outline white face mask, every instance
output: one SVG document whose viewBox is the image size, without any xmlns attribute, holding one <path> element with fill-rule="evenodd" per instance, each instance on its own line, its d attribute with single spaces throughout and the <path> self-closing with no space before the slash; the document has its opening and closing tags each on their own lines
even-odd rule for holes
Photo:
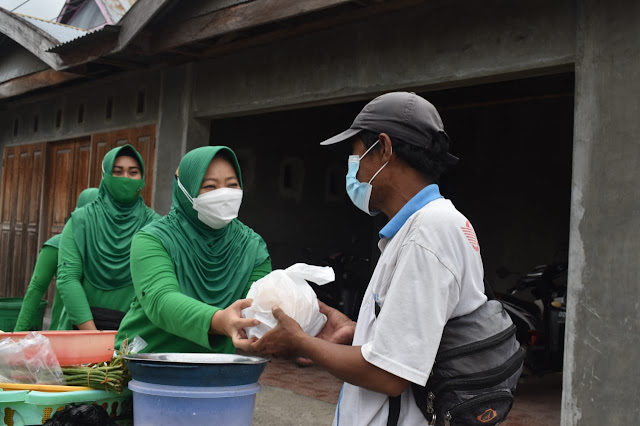
<svg viewBox="0 0 640 426">
<path fill-rule="evenodd" d="M 178 184 L 185 195 L 191 202 L 194 208 L 198 213 L 198 219 L 213 229 L 221 229 L 238 216 L 239 209 L 242 202 L 243 192 L 241 189 L 229 188 L 222 188 L 207 192 L 194 198 L 191 197 L 182 185 L 178 178 Z"/>
</svg>

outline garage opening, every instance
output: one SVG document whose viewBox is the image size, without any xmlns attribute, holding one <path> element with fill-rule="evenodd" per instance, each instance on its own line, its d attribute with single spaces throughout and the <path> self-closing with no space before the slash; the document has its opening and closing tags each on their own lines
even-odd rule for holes
<svg viewBox="0 0 640 426">
<path fill-rule="evenodd" d="M 419 93 L 438 108 L 451 139 L 451 150 L 461 161 L 446 172 L 440 183 L 441 190 L 472 223 L 479 239 L 485 270 L 485 281 L 498 293 L 506 293 L 537 265 L 567 264 L 568 252 L 573 141 L 574 73 L 546 76 Z M 359 304 L 379 254 L 377 233 L 387 221 L 382 216 L 368 217 L 352 205 L 345 191 L 346 160 L 318 143 L 349 127 L 353 119 L 370 98 L 363 101 L 211 120 L 211 145 L 229 145 L 238 153 L 245 185 L 245 196 L 239 218 L 264 237 L 271 254 L 274 268 L 284 268 L 296 262 L 331 265 L 336 269 L 337 283 L 317 290 L 320 299 L 356 318 Z M 558 423 L 560 418 L 561 374 L 546 374 L 542 379 L 532 382 L 519 391 L 524 397 L 514 406 L 514 412 L 526 417 L 528 412 L 537 412 L 534 424 Z M 536 297 L 527 292 L 517 296 L 534 306 Z M 559 337 L 555 351 L 562 363 L 563 339 Z M 556 318 L 559 327 L 564 328 L 563 319 Z M 527 393 L 536 397 L 527 400 Z M 542 420 L 539 408 L 545 412 Z"/>
</svg>

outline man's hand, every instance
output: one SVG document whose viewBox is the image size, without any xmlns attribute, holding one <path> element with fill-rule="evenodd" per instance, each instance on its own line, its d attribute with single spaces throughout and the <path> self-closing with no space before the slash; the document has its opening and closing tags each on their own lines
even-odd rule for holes
<svg viewBox="0 0 640 426">
<path fill-rule="evenodd" d="M 248 319 L 242 318 L 241 313 L 242 310 L 251 306 L 252 299 L 240 299 L 235 302 L 224 310 L 220 310 L 215 313 L 211 319 L 210 334 L 216 334 L 225 335 L 231 338 L 235 347 L 242 350 L 248 350 L 251 343 L 256 341 L 256 338 L 248 339 L 246 334 L 243 328 L 259 325 L 259 321 L 255 319 Z"/>
<path fill-rule="evenodd" d="M 345 344 L 352 344 L 356 323 L 341 312 L 335 309 L 330 307 L 322 302 L 318 301 L 320 312 L 327 316 L 327 323 L 316 337 L 332 343 Z"/>
<path fill-rule="evenodd" d="M 265 356 L 270 356 L 278 358 L 291 358 L 295 356 L 299 344 L 302 339 L 309 336 L 304 332 L 297 322 L 283 312 L 282 309 L 276 306 L 272 310 L 273 315 L 278 322 L 277 326 L 268 332 L 256 342 L 250 345 L 250 350 Z"/>
<path fill-rule="evenodd" d="M 320 301 L 318 301 L 320 312 L 327 316 L 327 323 L 316 337 L 332 343 L 344 344 L 348 345 L 352 342 L 355 330 L 356 323 L 341 312 L 327 305 Z M 295 360 L 299 364 L 305 366 L 314 365 L 313 361 L 307 358 L 300 357 Z"/>
</svg>

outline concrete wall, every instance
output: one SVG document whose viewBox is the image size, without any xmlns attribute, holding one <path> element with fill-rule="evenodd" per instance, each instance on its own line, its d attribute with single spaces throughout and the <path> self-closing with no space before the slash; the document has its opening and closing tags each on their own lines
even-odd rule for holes
<svg viewBox="0 0 640 426">
<path fill-rule="evenodd" d="M 23 48 L 17 43 L 4 35 L 0 35 L 0 69 L 0 83 L 16 78 L 44 70 L 49 69 L 47 65 L 29 51 Z"/>
<path fill-rule="evenodd" d="M 638 42 L 640 23 L 640 3 L 631 0 L 612 2 L 585 0 L 579 2 L 574 158 L 571 229 L 570 286 L 565 362 L 562 425 L 636 425 L 640 416 L 637 361 L 640 357 L 640 296 L 638 255 L 640 250 L 640 145 L 637 141 L 640 133 L 640 82 L 637 77 L 640 69 L 640 46 Z"/>
<path fill-rule="evenodd" d="M 185 153 L 199 146 L 203 146 L 209 144 L 209 120 L 203 120 L 194 117 L 193 107 L 194 73 L 194 64 L 190 64 L 182 66 L 165 69 L 160 72 L 161 80 L 161 86 L 160 107 L 158 119 L 158 135 L 156 155 L 156 177 L 154 195 L 154 210 L 163 215 L 169 212 L 171 204 L 172 179 L 181 159 Z"/>
<path fill-rule="evenodd" d="M 575 50 L 575 3 L 569 0 L 555 1 L 515 2 L 504 0 L 473 2 L 462 0 L 425 1 L 422 5 L 370 19 L 218 58 L 198 66 L 194 108 L 199 116 L 226 116 L 315 104 L 330 103 L 369 98 L 372 94 L 390 90 L 471 84 L 478 79 L 503 79 L 512 72 L 519 76 L 544 72 L 550 68 L 572 67 Z"/>
<path fill-rule="evenodd" d="M 139 74 L 119 75 L 93 83 L 86 83 L 76 87 L 54 90 L 49 94 L 32 97 L 25 97 L 18 101 L 10 100 L 0 103 L 0 150 L 9 145 L 57 141 L 106 131 L 139 126 L 156 122 L 159 109 L 160 76 L 156 73 L 137 73 Z M 145 107 L 143 114 L 136 114 L 137 92 L 143 88 L 146 94 Z M 113 97 L 113 114 L 110 120 L 106 118 L 106 105 L 108 97 Z M 78 110 L 80 105 L 84 105 L 84 121 L 78 124 Z M 56 114 L 58 110 L 62 111 L 61 127 L 56 128 Z M 38 115 L 38 132 L 33 131 L 34 115 Z M 18 134 L 14 135 L 14 120 L 19 120 Z"/>
</svg>

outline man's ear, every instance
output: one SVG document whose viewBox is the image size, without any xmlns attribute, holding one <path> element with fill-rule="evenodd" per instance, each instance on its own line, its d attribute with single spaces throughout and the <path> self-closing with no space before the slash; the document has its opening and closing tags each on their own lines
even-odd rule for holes
<svg viewBox="0 0 640 426">
<path fill-rule="evenodd" d="M 382 157 L 383 162 L 391 161 L 390 160 L 393 154 L 392 143 L 390 137 L 385 133 L 380 133 L 379 138 L 380 144 L 380 148 L 379 152 Z"/>
</svg>

